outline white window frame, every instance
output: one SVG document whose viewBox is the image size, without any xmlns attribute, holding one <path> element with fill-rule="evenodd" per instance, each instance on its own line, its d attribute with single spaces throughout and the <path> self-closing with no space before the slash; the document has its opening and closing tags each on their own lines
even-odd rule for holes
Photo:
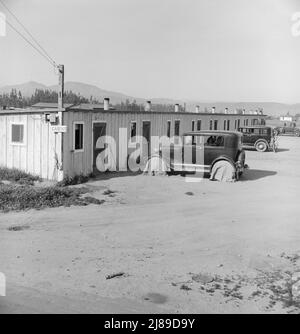
<svg viewBox="0 0 300 334">
<path fill-rule="evenodd" d="M 27 140 L 26 141 L 27 136 L 27 132 L 26 123 L 24 122 L 10 122 L 9 134 L 10 138 L 10 144 L 13 146 L 26 146 Z M 23 126 L 23 142 L 13 142 L 12 139 L 12 126 L 15 125 L 19 125 Z"/>
<path fill-rule="evenodd" d="M 73 152 L 76 153 L 80 153 L 84 152 L 85 142 L 85 123 L 82 121 L 76 121 L 74 122 L 73 123 Z M 80 149 L 75 149 L 75 133 L 76 125 L 83 125 L 83 134 L 82 147 L 84 148 Z"/>
</svg>

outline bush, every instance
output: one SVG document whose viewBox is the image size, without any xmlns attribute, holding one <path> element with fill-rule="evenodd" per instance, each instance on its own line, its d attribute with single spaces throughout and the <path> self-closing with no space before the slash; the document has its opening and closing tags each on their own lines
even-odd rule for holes
<svg viewBox="0 0 300 334">
<path fill-rule="evenodd" d="M 70 206 L 73 205 L 85 206 L 91 203 L 100 205 L 104 202 L 91 197 L 82 197 L 83 194 L 88 192 L 88 189 L 84 188 L 76 189 L 62 188 L 57 186 L 45 187 L 35 187 L 26 185 L 15 185 L 12 184 L 8 185 L 0 185 L 0 210 L 5 212 L 13 210 L 40 209 L 48 207 Z"/>
<path fill-rule="evenodd" d="M 63 187 L 72 185 L 76 185 L 86 183 L 92 178 L 95 176 L 92 173 L 88 175 L 80 174 L 73 177 L 66 176 L 62 181 L 57 184 L 59 186 Z"/>
<path fill-rule="evenodd" d="M 33 185 L 35 181 L 40 181 L 40 179 L 38 176 L 34 176 L 25 172 L 19 170 L 14 168 L 9 169 L 11 168 L 0 167 L 0 181 L 3 180 L 15 182 L 20 184 Z"/>
</svg>

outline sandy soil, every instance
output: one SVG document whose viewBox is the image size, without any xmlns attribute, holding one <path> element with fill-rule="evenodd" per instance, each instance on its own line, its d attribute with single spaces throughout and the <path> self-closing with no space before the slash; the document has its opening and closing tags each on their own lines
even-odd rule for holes
<svg viewBox="0 0 300 334">
<path fill-rule="evenodd" d="M 133 175 L 119 176 L 111 175 L 88 184 L 94 197 L 106 199 L 105 205 L 96 206 L 64 208 L 4 214 L 0 214 L 0 271 L 7 275 L 7 297 L 0 297 L 0 313 L 21 312 L 80 312 L 121 313 L 134 312 L 211 313 L 288 312 L 299 313 L 300 305 L 291 295 L 291 279 L 293 274 L 300 270 L 300 207 L 296 198 L 300 196 L 300 138 L 280 137 L 280 152 L 259 153 L 254 151 L 247 151 L 247 162 L 250 167 L 240 182 L 223 184 L 206 179 L 199 183 L 188 183 L 184 177 L 176 175 L 170 177 Z M 9 226 L 26 227 L 20 231 L 8 231 Z M 105 276 L 120 272 L 125 275 L 109 279 Z"/>
</svg>

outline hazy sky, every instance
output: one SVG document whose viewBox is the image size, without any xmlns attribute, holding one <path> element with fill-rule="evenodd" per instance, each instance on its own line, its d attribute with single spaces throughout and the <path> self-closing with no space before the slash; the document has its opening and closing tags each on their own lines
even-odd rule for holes
<svg viewBox="0 0 300 334">
<path fill-rule="evenodd" d="M 196 99 L 202 101 L 271 101 L 292 103 L 300 101 L 300 37 L 295 37 L 291 34 L 292 14 L 300 11 L 300 0 L 41 0 L 1 0 L 6 3 L 58 63 L 66 64 L 66 81 L 79 81 L 96 85 L 104 89 L 119 91 L 133 96 L 149 98 L 154 97 L 166 97 L 184 99 Z M 0 85 L 36 81 L 46 84 L 56 84 L 57 78 L 52 67 L 7 26 L 7 37 L 0 37 Z M 16 25 L 12 18 L 7 14 L 7 19 Z M 0 3 L 0 11 L 5 12 Z"/>
</svg>

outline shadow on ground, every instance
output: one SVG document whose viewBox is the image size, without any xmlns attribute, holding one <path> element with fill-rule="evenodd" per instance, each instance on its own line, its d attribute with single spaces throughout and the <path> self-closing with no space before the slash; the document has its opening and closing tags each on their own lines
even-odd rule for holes
<svg viewBox="0 0 300 334">
<path fill-rule="evenodd" d="M 276 175 L 278 173 L 275 171 L 264 170 L 252 169 L 248 169 L 250 170 L 246 170 L 244 174 L 240 180 L 241 181 L 245 182 L 246 181 L 252 181 L 260 179 L 267 177 Z"/>
<path fill-rule="evenodd" d="M 276 153 L 278 153 L 290 151 L 290 149 L 284 148 L 277 148 Z M 256 152 L 256 149 L 254 148 L 248 148 L 243 150 L 248 151 Z M 260 154 L 269 153 L 267 152 L 271 153 L 274 151 L 271 150 L 269 150 L 265 152 L 258 152 L 256 153 Z"/>
<path fill-rule="evenodd" d="M 115 178 L 123 177 L 134 176 L 141 175 L 142 173 L 141 171 L 137 172 L 134 172 L 129 171 L 125 172 L 108 172 L 100 173 L 93 178 L 92 180 L 107 180 Z"/>
</svg>

